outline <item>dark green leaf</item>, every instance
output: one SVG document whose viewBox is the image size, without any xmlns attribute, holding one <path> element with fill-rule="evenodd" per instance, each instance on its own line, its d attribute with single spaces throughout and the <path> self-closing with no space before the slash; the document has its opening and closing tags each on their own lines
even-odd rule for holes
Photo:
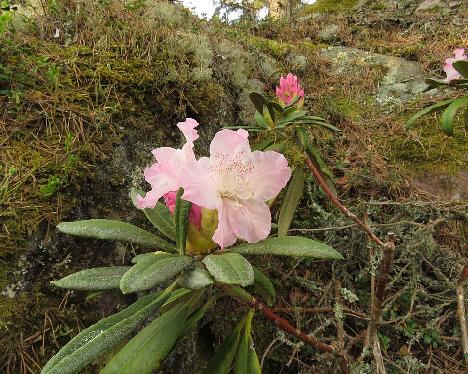
<svg viewBox="0 0 468 374">
<path fill-rule="evenodd" d="M 200 268 L 195 268 L 186 272 L 180 276 L 178 282 L 181 287 L 193 290 L 202 289 L 212 284 L 213 280 L 209 273 L 205 270 Z"/>
<path fill-rule="evenodd" d="M 269 101 L 268 104 L 270 108 L 271 108 L 278 113 L 281 114 L 283 113 L 283 108 L 278 102 L 274 101 Z"/>
<path fill-rule="evenodd" d="M 305 149 L 307 148 L 309 143 L 309 139 L 307 131 L 302 127 L 298 127 L 297 129 L 296 127 L 296 134 L 299 141 L 303 148 Z"/>
<path fill-rule="evenodd" d="M 461 61 L 457 61 L 453 62 L 453 67 L 463 78 L 468 79 L 468 61 L 466 60 L 459 60 Z"/>
<path fill-rule="evenodd" d="M 267 102 L 266 98 L 260 93 L 256 92 L 251 92 L 249 95 L 249 97 L 254 106 L 259 113 L 262 113 L 263 111 L 263 107 Z"/>
<path fill-rule="evenodd" d="M 59 280 L 50 282 L 57 287 L 78 290 L 96 291 L 101 290 L 105 290 L 119 288 L 119 284 L 120 280 L 123 276 L 130 268 L 129 266 L 118 266 L 114 267 L 102 267 L 83 270 L 67 276 Z"/>
<path fill-rule="evenodd" d="M 287 236 L 283 237 L 269 238 L 257 243 L 249 243 L 241 244 L 228 250 L 230 252 L 248 255 L 276 255 L 283 256 L 306 257 L 321 259 L 332 259 L 339 260 L 343 259 L 341 254 L 331 247 L 324 243 L 303 237 L 291 236 Z"/>
<path fill-rule="evenodd" d="M 254 271 L 254 288 L 257 293 L 266 301 L 267 305 L 271 306 L 274 304 L 276 296 L 276 292 L 274 287 L 272 283 L 268 277 L 264 273 L 257 269 L 258 268 L 253 267 Z"/>
<path fill-rule="evenodd" d="M 250 349 L 249 345 L 251 337 L 251 322 L 254 314 L 254 310 L 250 309 L 246 317 L 246 320 L 244 333 L 240 338 L 240 342 L 239 342 L 234 365 L 234 369 L 233 374 L 244 374 L 248 373 L 249 360 L 248 358 Z"/>
<path fill-rule="evenodd" d="M 271 140 L 267 140 L 260 143 L 256 144 L 251 147 L 253 152 L 254 151 L 258 150 L 261 151 L 266 150 L 264 149 L 273 143 L 273 141 Z"/>
<path fill-rule="evenodd" d="M 174 291 L 167 300 L 161 307 L 160 309 L 161 313 L 164 313 L 169 310 L 173 308 L 177 305 L 183 303 L 185 304 L 191 297 L 193 293 L 193 291 L 188 289 L 180 288 Z"/>
<path fill-rule="evenodd" d="M 449 135 L 453 135 L 453 127 L 455 118 L 457 113 L 459 109 L 467 105 L 468 105 L 468 96 L 464 96 L 454 100 L 452 102 L 444 111 L 442 114 L 440 121 L 441 126 L 445 133 Z"/>
<path fill-rule="evenodd" d="M 245 318 L 243 318 L 236 326 L 232 334 L 225 340 L 221 346 L 215 353 L 212 359 L 209 361 L 207 369 L 205 370 L 205 374 L 228 374 L 235 355 L 236 353 L 240 337 L 241 331 L 245 324 Z"/>
<path fill-rule="evenodd" d="M 224 253 L 220 255 L 216 255 L 212 254 L 205 257 L 202 261 L 211 275 L 213 276 L 216 281 L 228 284 L 238 284 L 245 287 L 254 283 L 254 273 L 251 265 L 244 257 L 237 253 Z"/>
<path fill-rule="evenodd" d="M 261 367 L 259 362 L 258 357 L 254 348 L 254 343 L 252 338 L 250 338 L 249 343 L 248 367 L 248 371 L 247 374 L 261 374 Z"/>
<path fill-rule="evenodd" d="M 183 192 L 183 188 L 180 188 L 177 193 L 176 198 L 176 204 L 174 214 L 174 220 L 176 231 L 176 245 L 180 255 L 185 255 L 186 239 L 187 233 L 188 219 L 191 207 L 191 202 L 181 199 Z"/>
<path fill-rule="evenodd" d="M 104 319 L 82 331 L 62 348 L 56 355 L 51 358 L 41 371 L 42 374 L 69 374 L 78 372 L 97 358 L 105 354 L 124 339 L 130 335 L 146 320 L 154 315 L 154 314 L 169 296 L 171 289 L 145 296 L 140 299 L 136 302 L 120 312 Z"/>
<path fill-rule="evenodd" d="M 428 91 L 441 86 L 447 86 L 448 84 L 448 82 L 444 80 L 442 80 L 429 78 L 424 80 L 427 86 L 423 91 L 424 92 Z"/>
<path fill-rule="evenodd" d="M 120 287 L 123 293 L 127 294 L 128 293 L 147 290 L 178 275 L 183 270 L 190 266 L 194 260 L 190 257 L 164 253 L 165 252 L 156 252 L 154 253 L 149 253 L 144 255 L 140 255 L 136 263 L 122 278 L 120 282 Z"/>
<path fill-rule="evenodd" d="M 405 124 L 405 129 L 410 129 L 419 118 L 430 113 L 443 109 L 447 107 L 452 103 L 453 99 L 448 99 L 450 100 L 444 100 L 432 105 L 425 108 L 420 111 L 419 111 L 412 116 L 410 118 Z"/>
<path fill-rule="evenodd" d="M 302 165 L 295 170 L 292 178 L 290 182 L 282 205 L 280 211 L 278 225 L 278 236 L 284 236 L 288 235 L 288 231 L 293 218 L 295 212 L 302 197 L 303 191 L 304 190 L 305 176 L 304 170 Z"/>
<path fill-rule="evenodd" d="M 302 111 L 295 111 L 285 117 L 279 121 L 278 122 L 276 127 L 279 128 L 281 128 L 288 124 L 303 118 L 305 116 L 306 112 L 301 110 Z"/>
<path fill-rule="evenodd" d="M 323 160 L 319 152 L 310 144 L 306 150 L 308 156 L 319 172 L 321 176 L 325 182 L 332 193 L 336 196 L 338 195 L 335 184 L 333 179 L 333 175 Z"/>
<path fill-rule="evenodd" d="M 184 323 L 187 315 L 186 305 L 180 304 L 154 320 L 133 338 L 110 360 L 106 366 L 100 373 L 103 374 L 126 374 L 131 373 L 146 374 L 150 374 L 159 367 L 161 363 L 172 350 L 178 338 L 184 327 Z"/>
<path fill-rule="evenodd" d="M 336 132 L 341 132 L 341 130 L 327 122 L 318 121 L 314 120 L 308 120 L 302 121 L 302 120 L 296 123 L 300 124 L 303 125 L 303 124 L 314 125 L 318 125 L 326 128 L 329 130 Z"/>
<path fill-rule="evenodd" d="M 152 223 L 155 228 L 168 238 L 174 241 L 176 240 L 176 235 L 174 223 L 172 215 L 168 207 L 164 204 L 158 202 L 154 208 L 148 208 L 142 209 L 145 214 L 150 222 Z M 145 196 L 145 192 L 132 188 L 130 194 L 131 199 L 136 208 L 136 198 L 137 194 L 143 197 Z"/>
<path fill-rule="evenodd" d="M 285 143 L 274 143 L 264 149 L 264 151 L 274 151 L 282 153 L 285 151 L 286 147 Z"/>
<path fill-rule="evenodd" d="M 268 123 L 260 112 L 257 111 L 254 116 L 255 120 L 260 127 L 264 129 L 268 129 L 270 128 Z"/>
<path fill-rule="evenodd" d="M 152 248 L 169 251 L 175 251 L 175 247 L 159 237 L 147 231 L 128 223 L 114 220 L 100 219 L 85 220 L 72 222 L 63 222 L 58 225 L 57 229 L 62 232 L 68 234 L 83 237 L 110 240 L 115 240 L 129 242 Z"/>
</svg>

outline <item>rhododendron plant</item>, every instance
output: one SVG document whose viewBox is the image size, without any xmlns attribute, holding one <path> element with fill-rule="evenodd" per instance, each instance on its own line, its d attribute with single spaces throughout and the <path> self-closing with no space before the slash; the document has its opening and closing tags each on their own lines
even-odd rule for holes
<svg viewBox="0 0 468 374">
<path fill-rule="evenodd" d="M 60 223 L 57 227 L 61 232 L 72 235 L 133 243 L 138 254 L 125 266 L 112 266 L 83 270 L 52 283 L 59 287 L 93 292 L 119 288 L 124 294 L 137 293 L 139 299 L 126 308 L 83 330 L 57 353 L 43 368 L 42 373 L 76 373 L 101 356 L 112 352 L 101 373 L 151 373 L 158 369 L 165 358 L 183 338 L 196 328 L 198 323 L 223 295 L 231 296 L 247 306 L 245 313 L 208 364 L 207 373 L 227 373 L 232 366 L 236 373 L 262 373 L 252 335 L 252 322 L 255 311 L 261 313 L 279 328 L 312 346 L 344 358 L 333 346 L 322 343 L 298 330 L 267 307 L 275 302 L 275 289 L 272 282 L 244 256 L 266 255 L 287 256 L 325 260 L 338 260 L 344 257 L 325 243 L 299 236 L 288 236 L 289 226 L 304 189 L 304 164 L 311 159 L 319 165 L 324 177 L 331 176 L 308 134 L 305 126 L 318 125 L 334 131 L 339 131 L 322 118 L 308 115 L 301 109 L 304 93 L 296 77 L 289 75 L 280 82 L 280 103 L 253 92 L 251 98 L 257 110 L 255 131 L 268 139 L 251 149 L 248 132 L 244 128 L 224 129 L 216 133 L 210 144 L 209 157 L 196 157 L 193 148 L 198 135 L 196 121 L 189 118 L 177 124 L 186 141 L 182 148 L 160 147 L 152 151 L 157 162 L 144 170 L 145 180 L 152 186 L 149 192 L 132 189 L 130 196 L 134 204 L 148 219 L 157 232 L 149 232 L 126 222 L 103 219 L 94 219 Z M 269 205 L 273 200 L 282 202 L 276 232 L 272 230 L 272 216 Z M 286 151 L 294 155 L 293 171 L 282 152 Z M 287 194 L 278 194 L 288 185 Z"/>
<path fill-rule="evenodd" d="M 280 80 L 279 87 L 276 87 L 276 95 L 280 103 L 284 106 L 290 105 L 293 102 L 297 100 L 295 99 L 302 98 L 296 104 L 297 107 L 302 107 L 303 105 L 304 90 L 302 88 L 298 80 L 297 76 L 290 73 L 285 77 L 281 76 Z"/>
<path fill-rule="evenodd" d="M 447 76 L 446 81 L 451 81 L 455 79 L 459 79 L 463 77 L 462 76 L 459 71 L 458 71 L 453 67 L 453 63 L 459 61 L 466 61 L 468 58 L 463 48 L 457 48 L 454 52 L 454 57 L 449 58 L 445 60 L 444 66 L 444 70 Z"/>
</svg>

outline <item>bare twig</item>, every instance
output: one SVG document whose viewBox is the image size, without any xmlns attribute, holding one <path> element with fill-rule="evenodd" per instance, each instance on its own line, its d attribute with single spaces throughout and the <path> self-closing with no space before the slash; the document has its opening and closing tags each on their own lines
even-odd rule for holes
<svg viewBox="0 0 468 374">
<path fill-rule="evenodd" d="M 458 306 L 457 311 L 460 327 L 461 333 L 462 349 L 465 361 L 466 366 L 468 367 L 468 332 L 466 316 L 466 312 L 464 302 L 464 284 L 468 277 L 468 262 L 464 267 L 464 268 L 457 283 L 456 289 L 457 301 Z"/>
<path fill-rule="evenodd" d="M 323 313 L 333 313 L 334 309 L 331 307 L 277 307 L 275 308 L 271 308 L 273 312 L 295 312 L 311 314 L 318 313 L 316 314 Z M 364 319 L 368 319 L 367 314 L 363 312 L 357 311 L 347 307 L 343 307 L 343 312 L 344 314 L 353 316 Z"/>
<path fill-rule="evenodd" d="M 383 246 L 383 242 L 374 234 L 372 230 L 344 205 L 341 202 L 333 193 L 327 185 L 320 173 L 306 153 L 304 153 L 305 158 L 307 165 L 321 187 L 328 196 L 335 206 L 344 214 L 358 225 L 368 235 L 371 240 L 380 246 Z"/>
</svg>

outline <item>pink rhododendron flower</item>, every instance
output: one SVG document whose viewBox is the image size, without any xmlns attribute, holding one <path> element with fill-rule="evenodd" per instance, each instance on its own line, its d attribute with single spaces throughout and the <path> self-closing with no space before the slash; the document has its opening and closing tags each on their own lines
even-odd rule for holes
<svg viewBox="0 0 468 374">
<path fill-rule="evenodd" d="M 191 162 L 195 161 L 195 156 L 193 150 L 193 142 L 199 137 L 198 133 L 195 129 L 198 125 L 197 121 L 188 117 L 185 122 L 178 123 L 177 126 L 186 138 L 186 142 L 181 149 L 177 149 L 169 147 L 162 147 L 154 149 L 152 152 L 157 162 L 145 169 L 144 174 L 145 180 L 151 184 L 152 189 L 147 193 L 145 197 L 137 196 L 136 201 L 137 208 L 153 208 L 162 196 L 170 192 L 177 191 L 180 187 L 181 172 L 187 162 Z"/>
<path fill-rule="evenodd" d="M 290 73 L 285 77 L 280 77 L 280 83 L 279 87 L 276 87 L 276 95 L 280 103 L 284 106 L 291 104 L 297 97 L 304 97 L 304 91 L 298 81 L 298 77 Z M 296 105 L 301 108 L 303 104 L 303 98 Z"/>
<path fill-rule="evenodd" d="M 445 60 L 444 69 L 447 75 L 446 81 L 449 82 L 452 80 L 456 79 L 460 79 L 461 77 L 460 73 L 453 67 L 453 63 L 457 61 L 463 61 L 468 59 L 467 55 L 464 53 L 464 49 L 463 48 L 459 48 L 454 51 L 454 53 L 455 57 L 449 58 Z"/>
<path fill-rule="evenodd" d="M 189 214 L 189 223 L 193 224 L 199 231 L 201 227 L 202 213 L 202 208 L 196 204 L 192 204 Z M 174 191 L 166 193 L 163 197 L 166 205 L 169 209 L 172 215 L 174 214 L 176 202 L 176 197 L 177 193 Z"/>
<path fill-rule="evenodd" d="M 291 171 L 284 156 L 279 153 L 271 151 L 264 152 L 258 151 L 252 152 L 248 141 L 248 133 L 244 130 L 221 130 L 215 136 L 210 145 L 210 157 L 203 157 L 196 161 L 187 163 L 182 174 L 181 182 L 184 192 L 182 198 L 205 208 L 217 211 L 218 219 L 218 225 L 212 239 L 223 248 L 234 244 L 238 238 L 251 242 L 257 242 L 267 237 L 271 229 L 271 214 L 266 201 L 276 196 L 287 183 L 291 175 Z"/>
</svg>

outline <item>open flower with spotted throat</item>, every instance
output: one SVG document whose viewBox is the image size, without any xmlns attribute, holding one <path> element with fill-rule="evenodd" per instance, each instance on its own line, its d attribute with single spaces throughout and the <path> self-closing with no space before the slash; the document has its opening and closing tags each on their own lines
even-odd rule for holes
<svg viewBox="0 0 468 374">
<path fill-rule="evenodd" d="M 210 146 L 210 157 L 201 157 L 198 161 L 187 162 L 182 173 L 181 184 L 184 189 L 184 194 L 182 198 L 205 208 L 217 211 L 218 219 L 218 225 L 212 239 L 223 248 L 230 246 L 239 238 L 251 243 L 257 242 L 264 239 L 269 235 L 271 228 L 271 213 L 266 201 L 275 197 L 286 185 L 291 175 L 291 171 L 285 158 L 282 154 L 272 151 L 251 151 L 247 131 L 241 129 L 236 131 L 224 129 L 218 132 L 213 139 Z"/>
</svg>

